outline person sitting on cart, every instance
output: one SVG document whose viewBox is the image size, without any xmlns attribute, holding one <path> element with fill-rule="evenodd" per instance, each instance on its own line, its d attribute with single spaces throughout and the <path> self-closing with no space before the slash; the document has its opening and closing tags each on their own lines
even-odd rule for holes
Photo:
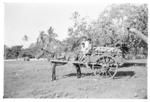
<svg viewBox="0 0 150 102">
<path fill-rule="evenodd" d="M 82 56 L 80 60 L 80 61 L 84 60 L 86 56 L 90 56 L 92 52 L 92 42 L 90 38 L 84 38 L 81 43 L 81 52 Z M 88 59 L 89 61 L 89 58 Z"/>
</svg>

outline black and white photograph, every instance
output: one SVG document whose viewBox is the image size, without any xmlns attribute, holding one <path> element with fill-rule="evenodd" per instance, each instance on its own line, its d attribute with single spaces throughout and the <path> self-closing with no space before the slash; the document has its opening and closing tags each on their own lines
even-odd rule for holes
<svg viewBox="0 0 150 102">
<path fill-rule="evenodd" d="M 65 2 L 59 1 L 57 2 L 3 2 L 4 10 L 4 43 L 2 46 L 4 50 L 3 55 L 3 99 L 16 99 L 20 98 L 27 99 L 25 98 L 36 99 L 139 99 L 148 100 L 148 23 L 148 3 L 128 2 L 93 2 L 86 1 L 80 2 Z"/>
</svg>

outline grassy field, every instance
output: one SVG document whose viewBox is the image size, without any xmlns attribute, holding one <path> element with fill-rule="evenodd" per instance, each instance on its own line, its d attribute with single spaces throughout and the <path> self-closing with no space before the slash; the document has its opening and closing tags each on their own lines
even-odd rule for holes
<svg viewBox="0 0 150 102">
<path fill-rule="evenodd" d="M 82 74 L 82 78 L 78 79 L 76 77 L 76 72 L 75 68 L 71 65 L 58 66 L 57 71 L 57 80 L 52 82 L 51 79 L 51 64 L 46 61 L 31 61 L 27 62 L 23 61 L 5 61 L 4 64 L 4 98 L 137 98 L 135 99 L 140 98 L 144 99 L 147 98 L 147 67 L 142 65 L 130 65 L 120 68 L 119 69 L 118 74 L 117 74 L 115 79 L 104 79 L 100 78 L 97 76 L 93 76 L 92 71 L 89 69 L 81 68 Z"/>
</svg>

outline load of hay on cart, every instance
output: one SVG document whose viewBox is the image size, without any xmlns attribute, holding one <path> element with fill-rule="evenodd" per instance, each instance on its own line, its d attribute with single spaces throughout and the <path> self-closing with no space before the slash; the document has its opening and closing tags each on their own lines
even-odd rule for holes
<svg viewBox="0 0 150 102">
<path fill-rule="evenodd" d="M 77 71 L 77 77 L 80 78 L 81 76 L 81 67 L 89 68 L 93 71 L 94 75 L 99 75 L 100 77 L 107 78 L 114 78 L 117 72 L 119 66 L 123 64 L 122 51 L 119 49 L 115 47 L 116 48 L 112 47 L 96 47 L 92 49 L 92 53 L 83 57 L 82 55 L 78 54 L 76 58 L 74 60 L 66 59 L 53 59 L 51 60 L 52 66 L 52 80 L 56 80 L 56 66 L 61 65 L 67 64 L 68 63 L 72 63 L 75 67 Z"/>
</svg>

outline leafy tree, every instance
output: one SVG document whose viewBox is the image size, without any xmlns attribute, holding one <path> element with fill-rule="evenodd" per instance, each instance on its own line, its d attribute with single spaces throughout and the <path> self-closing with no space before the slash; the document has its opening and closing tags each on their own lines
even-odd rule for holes
<svg viewBox="0 0 150 102">
<path fill-rule="evenodd" d="M 7 59 L 8 57 L 9 51 L 10 53 L 10 48 L 6 45 L 4 45 L 4 59 Z"/>
<path fill-rule="evenodd" d="M 92 38 L 93 44 L 95 46 L 115 46 L 118 44 L 122 45 L 123 50 L 124 50 L 131 52 L 129 53 L 134 52 L 134 55 L 138 54 L 138 49 L 139 47 L 143 47 L 146 51 L 147 49 L 147 48 L 142 40 L 133 34 L 133 32 L 128 31 L 127 27 L 128 28 L 135 28 L 142 32 L 143 34 L 147 36 L 148 34 L 147 28 L 148 18 L 148 10 L 147 5 L 143 4 L 144 5 L 139 5 L 125 4 L 115 5 L 113 4 L 105 9 L 100 15 L 97 20 L 90 22 L 84 17 L 81 17 L 79 13 L 78 12 L 74 12 L 72 16 L 73 26 L 68 28 L 69 39 L 68 37 L 65 42 L 67 42 L 66 46 L 72 50 L 78 45 L 78 41 L 82 36 L 86 36 Z M 129 50 L 126 49 L 128 48 Z"/>
<path fill-rule="evenodd" d="M 110 44 L 114 46 L 119 42 L 119 43 L 128 45 L 128 48 L 134 48 L 135 56 L 138 52 L 138 50 L 137 48 L 142 45 L 143 41 L 139 38 L 127 30 L 127 28 L 135 28 L 139 30 L 144 34 L 146 35 L 148 34 L 147 31 L 148 12 L 147 5 L 138 5 L 126 4 L 123 4 L 119 5 L 112 5 L 104 10 L 104 11 L 99 17 L 96 23 L 97 27 L 96 28 L 97 33 L 99 33 L 100 38 L 105 39 L 103 40 L 99 39 L 106 45 L 108 45 Z"/>
<path fill-rule="evenodd" d="M 50 25 L 50 27 L 47 32 L 47 34 L 43 31 L 41 31 L 38 38 L 37 37 L 37 41 L 36 46 L 37 46 L 39 50 L 38 49 L 38 53 L 40 53 L 40 55 L 47 56 L 47 53 L 45 52 L 49 52 L 50 54 L 53 53 L 60 53 L 58 52 L 62 51 L 63 47 L 61 42 L 60 41 L 56 39 L 57 35 L 54 31 L 54 30 Z"/>
<path fill-rule="evenodd" d="M 28 41 L 29 37 L 26 35 L 24 35 L 22 40 L 24 41 Z"/>
<path fill-rule="evenodd" d="M 50 40 L 54 39 L 58 36 L 55 32 L 54 34 L 54 30 L 50 25 L 50 27 L 47 32 L 48 32 L 48 33 Z"/>
<path fill-rule="evenodd" d="M 81 17 L 79 13 L 75 11 L 72 15 L 71 20 L 73 21 L 73 25 L 72 26 L 68 28 L 68 33 L 69 37 L 65 40 L 64 39 L 65 47 L 66 51 L 73 51 L 77 50 L 78 47 L 80 42 L 81 37 L 85 36 L 88 37 L 90 36 L 90 32 L 89 28 L 91 27 L 89 23 L 88 25 L 88 18 L 84 17 Z"/>
<path fill-rule="evenodd" d="M 13 47 L 9 48 L 5 45 L 4 48 L 5 46 L 4 51 L 5 49 L 4 53 L 5 59 L 14 59 L 18 58 L 21 52 L 23 46 L 21 45 L 11 46 Z"/>
</svg>

